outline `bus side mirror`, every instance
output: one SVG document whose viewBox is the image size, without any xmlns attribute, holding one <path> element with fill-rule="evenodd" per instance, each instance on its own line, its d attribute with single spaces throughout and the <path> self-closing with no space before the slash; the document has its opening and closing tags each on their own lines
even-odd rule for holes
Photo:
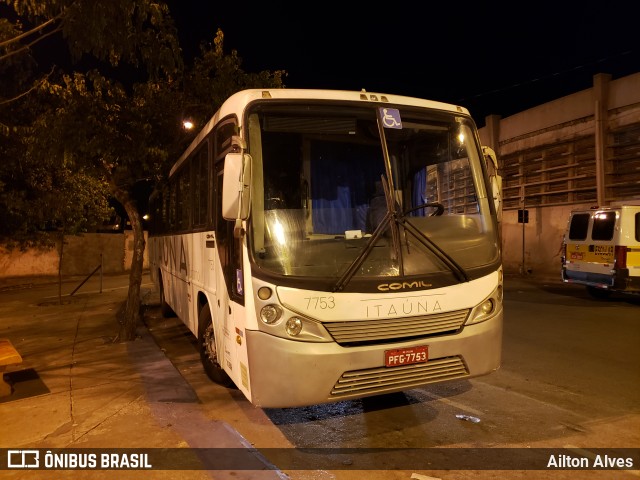
<svg viewBox="0 0 640 480">
<path fill-rule="evenodd" d="M 249 214 L 250 200 L 251 170 L 251 155 L 244 153 L 228 153 L 225 158 L 222 198 L 222 215 L 225 220 L 235 220 L 238 227 L 239 221 L 247 219 Z"/>
<path fill-rule="evenodd" d="M 494 150 L 492 148 L 485 146 L 481 146 L 487 167 L 494 204 L 495 209 L 499 223 L 502 219 L 502 178 L 498 173 L 498 164 L 497 157 Z"/>
</svg>

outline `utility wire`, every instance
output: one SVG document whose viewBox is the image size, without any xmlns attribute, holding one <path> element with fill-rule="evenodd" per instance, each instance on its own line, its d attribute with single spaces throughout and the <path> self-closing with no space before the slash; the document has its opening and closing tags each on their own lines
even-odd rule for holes
<svg viewBox="0 0 640 480">
<path fill-rule="evenodd" d="M 601 58 L 593 62 L 580 65 L 561 71 L 556 72 L 543 76 L 516 83 L 506 87 L 491 90 L 467 97 L 458 99 L 455 103 L 461 103 L 482 97 L 501 93 L 538 82 L 541 82 L 552 78 L 557 77 L 585 68 L 599 64 L 609 60 L 617 59 L 624 56 L 632 54 L 634 50 L 628 50 L 609 57 Z"/>
</svg>

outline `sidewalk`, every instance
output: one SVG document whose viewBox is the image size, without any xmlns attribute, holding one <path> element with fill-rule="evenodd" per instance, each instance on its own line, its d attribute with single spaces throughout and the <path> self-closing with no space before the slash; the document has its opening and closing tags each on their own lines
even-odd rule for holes
<svg viewBox="0 0 640 480">
<path fill-rule="evenodd" d="M 286 477 L 260 456 L 241 435 L 226 423 L 205 417 L 197 395 L 160 349 L 144 325 L 138 326 L 138 337 L 134 342 L 112 343 L 117 332 L 116 313 L 126 298 L 128 275 L 104 276 L 101 294 L 99 279 L 91 279 L 72 296 L 68 295 L 83 279 L 64 279 L 62 305 L 58 300 L 58 285 L 54 279 L 30 279 L 12 284 L 7 281 L 0 285 L 0 338 L 8 338 L 23 357 L 23 364 L 9 367 L 4 377 L 15 387 L 12 396 L 0 397 L 0 449 L 81 449 L 223 448 L 246 453 L 248 461 L 257 465 L 256 469 L 239 472 L 224 470 L 83 471 L 80 478 L 224 479 L 230 478 L 281 479 Z M 0 478 L 69 478 L 79 478 L 80 472 L 35 470 L 29 471 L 0 470 Z M 155 302 L 156 296 L 146 274 L 142 286 L 143 302 Z M 1 458 L 0 466 L 8 464 Z"/>
</svg>

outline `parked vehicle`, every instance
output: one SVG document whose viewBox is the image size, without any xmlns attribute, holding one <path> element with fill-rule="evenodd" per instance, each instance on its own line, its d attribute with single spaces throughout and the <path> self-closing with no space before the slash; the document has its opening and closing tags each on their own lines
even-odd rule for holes
<svg viewBox="0 0 640 480">
<path fill-rule="evenodd" d="M 634 206 L 629 205 L 614 207 L 594 207 L 590 209 L 572 211 L 569 220 L 564 239 L 562 263 L 562 278 L 564 282 L 586 285 L 590 294 L 597 297 L 607 297 L 612 291 L 640 294 L 640 205 Z"/>
<path fill-rule="evenodd" d="M 439 382 L 466 379 L 493 372 L 500 366 L 503 324 L 501 251 L 499 247 L 500 183 L 494 151 L 480 145 L 476 127 L 466 108 L 431 101 L 379 93 L 317 90 L 276 89 L 239 91 L 225 102 L 173 167 L 165 188 L 151 198 L 149 253 L 151 277 L 158 284 L 163 314 L 175 313 L 198 339 L 204 369 L 213 381 L 237 388 L 255 405 L 263 407 L 295 407 L 396 392 Z"/>
</svg>

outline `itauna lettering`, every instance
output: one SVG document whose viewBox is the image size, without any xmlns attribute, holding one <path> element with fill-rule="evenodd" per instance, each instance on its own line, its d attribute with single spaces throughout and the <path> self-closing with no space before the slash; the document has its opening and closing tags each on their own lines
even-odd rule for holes
<svg viewBox="0 0 640 480">
<path fill-rule="evenodd" d="M 378 285 L 377 289 L 384 292 L 391 291 L 395 291 L 409 289 L 424 288 L 428 288 L 433 285 L 421 280 L 416 281 L 408 282 L 400 282 L 386 283 Z"/>
<path fill-rule="evenodd" d="M 180 242 L 179 253 L 176 252 L 175 242 L 172 241 L 170 237 L 165 237 L 162 246 L 162 262 L 166 267 L 183 272 L 186 276 L 188 273 L 187 257 L 183 239 L 181 236 L 179 242 Z"/>
<path fill-rule="evenodd" d="M 366 318 L 384 318 L 406 316 L 411 316 L 432 313 L 442 311 L 442 307 L 439 300 L 430 298 L 408 298 L 397 300 L 389 303 L 369 304 L 366 305 Z"/>
</svg>

